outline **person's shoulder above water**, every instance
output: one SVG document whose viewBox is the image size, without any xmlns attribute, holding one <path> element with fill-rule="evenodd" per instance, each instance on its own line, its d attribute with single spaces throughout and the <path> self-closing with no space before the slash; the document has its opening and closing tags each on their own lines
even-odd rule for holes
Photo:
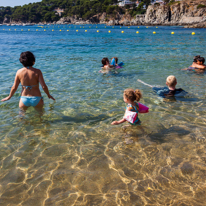
<svg viewBox="0 0 206 206">
<path fill-rule="evenodd" d="M 160 96 L 164 96 L 164 94 L 169 92 L 169 91 L 168 87 L 154 87 L 152 88 L 154 92 Z"/>
<path fill-rule="evenodd" d="M 167 87 L 154 87 L 152 88 L 155 93 L 162 97 L 168 97 L 177 96 L 181 96 L 179 95 L 183 96 L 187 94 L 187 92 L 181 88 L 176 89 L 172 90 L 171 90 Z"/>
<path fill-rule="evenodd" d="M 169 90 L 169 92 L 164 94 L 166 98 L 167 97 L 180 96 L 184 96 L 188 93 L 186 91 L 181 88 L 173 90 Z"/>
<path fill-rule="evenodd" d="M 109 64 L 109 59 L 105 57 L 105 58 L 102 59 L 102 68 L 105 69 L 113 68 L 114 66 Z"/>
<path fill-rule="evenodd" d="M 197 71 L 204 71 L 206 69 L 206 65 L 204 65 L 205 60 L 204 57 L 202 57 L 199 55 L 194 57 L 192 65 L 185 69 L 182 70 Z"/>
</svg>

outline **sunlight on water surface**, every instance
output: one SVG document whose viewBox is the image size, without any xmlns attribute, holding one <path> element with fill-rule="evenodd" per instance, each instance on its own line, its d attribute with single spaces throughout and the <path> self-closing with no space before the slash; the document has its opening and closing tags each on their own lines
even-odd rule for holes
<svg viewBox="0 0 206 206">
<path fill-rule="evenodd" d="M 206 126 L 205 73 L 201 74 L 180 70 L 191 65 L 193 56 L 200 55 L 205 57 L 206 29 L 195 29 L 196 35 L 191 35 L 192 29 L 185 29 L 178 27 L 149 27 L 149 29 L 133 27 L 112 28 L 98 25 L 99 34 L 95 25 L 91 28 L 87 25 L 83 29 L 72 26 L 67 33 L 67 26 L 50 26 L 44 33 L 44 28 L 30 27 L 11 27 L 1 26 L 0 53 L 1 60 L 0 69 L 0 78 L 1 82 L 0 97 L 2 98 L 9 94 L 16 72 L 21 66 L 18 59 L 22 51 L 32 51 L 36 57 L 36 67 L 42 70 L 46 82 L 52 95 L 56 98 L 56 102 L 49 100 L 43 92 L 45 103 L 44 113 L 41 117 L 31 107 L 22 119 L 19 115 L 18 104 L 21 87 L 8 102 L 0 103 L 0 205 L 44 206 L 93 205 L 111 206 L 120 205 L 172 205 L 176 206 L 183 205 L 204 206 L 206 201 L 206 140 Z M 123 116 L 125 105 L 122 98 L 123 90 L 127 88 L 140 88 L 144 94 L 141 102 L 150 107 L 150 113 L 139 115 L 142 122 L 143 130 L 136 128 L 121 129 L 122 125 L 118 126 L 111 126 L 111 122 L 119 119 Z M 166 77 L 172 74 L 177 77 L 178 86 L 189 92 L 187 98 L 169 102 L 157 97 L 150 88 L 138 82 L 138 78 L 150 84 L 165 86 Z M 106 74 L 99 73 L 102 58 L 118 56 L 119 60 L 125 62 L 125 67 L 117 71 Z M 155 29 L 158 34 L 151 34 Z M 175 31 L 175 35 L 171 35 L 171 31 Z M 85 34 L 84 29 L 89 31 Z M 136 34 L 137 29 L 140 33 Z"/>
</svg>

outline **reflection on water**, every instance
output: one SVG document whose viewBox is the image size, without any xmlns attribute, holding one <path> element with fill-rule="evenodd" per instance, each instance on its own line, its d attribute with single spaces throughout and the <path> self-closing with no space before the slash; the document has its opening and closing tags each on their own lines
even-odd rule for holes
<svg viewBox="0 0 206 206">
<path fill-rule="evenodd" d="M 16 72 L 20 65 L 17 61 L 21 50 L 28 50 L 29 40 L 37 58 L 37 67 L 42 69 L 45 78 L 52 95 L 57 99 L 54 104 L 44 96 L 45 104 L 45 110 L 42 116 L 36 113 L 34 109 L 30 108 L 23 117 L 19 119 L 18 98 L 20 89 L 11 100 L 6 103 L 0 103 L 0 205 L 45 206 L 57 205 L 61 206 L 76 205 L 100 205 L 104 206 L 111 205 L 175 205 L 187 205 L 204 206 L 206 201 L 206 121 L 205 74 L 198 74 L 181 71 L 195 54 L 202 54 L 205 30 L 203 30 L 191 41 L 188 30 L 177 28 L 178 37 L 168 37 L 167 32 L 171 33 L 169 28 L 163 27 L 158 37 L 163 40 L 157 43 L 153 37 L 143 29 L 138 40 L 134 29 L 128 30 L 129 37 L 118 33 L 119 29 L 114 29 L 112 38 L 106 31 L 98 34 L 92 33 L 74 35 L 74 33 L 52 35 L 48 32 L 39 34 L 39 39 L 33 38 L 37 33 L 31 33 L 30 40 L 25 39 L 26 32 L 20 37 L 20 33 L 14 34 L 0 31 L 2 35 L 0 55 L 7 44 L 8 48 L 2 58 L 2 65 L 0 65 L 1 80 L 0 97 L 2 98 L 8 94 Z M 143 93 L 143 103 L 150 107 L 150 113 L 140 115 L 142 127 L 133 127 L 111 126 L 111 122 L 123 116 L 125 106 L 122 99 L 123 90 L 128 87 L 141 89 Z M 150 84 L 164 86 L 166 77 L 172 73 L 177 77 L 178 86 L 189 92 L 189 97 L 169 102 L 157 97 L 150 88 L 137 82 L 139 78 Z M 99 73 L 101 62 L 103 56 L 117 56 L 126 63 L 124 68 L 120 69 L 117 74 L 111 73 L 104 75 Z M 181 35 L 185 35 L 185 44 L 181 40 Z M 196 53 L 189 53 L 191 47 Z M 189 48 L 185 51 L 186 44 Z M 176 49 L 167 50 L 171 47 Z M 199 42 L 200 37 L 203 42 Z"/>
</svg>

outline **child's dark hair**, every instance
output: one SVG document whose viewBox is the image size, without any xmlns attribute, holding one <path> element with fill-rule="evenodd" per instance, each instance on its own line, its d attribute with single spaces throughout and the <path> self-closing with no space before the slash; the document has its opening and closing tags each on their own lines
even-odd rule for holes
<svg viewBox="0 0 206 206">
<path fill-rule="evenodd" d="M 118 63 L 118 58 L 116 57 L 114 57 L 116 64 Z"/>
<path fill-rule="evenodd" d="M 108 64 L 106 63 L 109 62 L 108 58 L 103 58 L 102 60 L 102 64 L 104 65 Z"/>
<path fill-rule="evenodd" d="M 196 64 L 198 57 L 199 59 L 200 55 L 198 55 L 193 58 L 193 62 L 195 62 Z"/>
<path fill-rule="evenodd" d="M 139 101 L 140 99 L 141 97 L 142 99 L 142 94 L 140 90 L 138 89 L 135 90 L 131 89 L 126 89 L 125 91 L 124 89 L 124 94 L 125 98 L 126 98 L 133 102 L 134 101 Z"/>
<path fill-rule="evenodd" d="M 203 57 L 199 57 L 196 59 L 204 64 L 205 60 L 205 58 Z"/>
<path fill-rule="evenodd" d="M 33 65 L 35 61 L 35 57 L 32 52 L 28 51 L 24 52 L 22 52 L 20 56 L 19 61 L 21 62 L 23 66 L 27 67 L 28 66 L 33 66 Z"/>
</svg>

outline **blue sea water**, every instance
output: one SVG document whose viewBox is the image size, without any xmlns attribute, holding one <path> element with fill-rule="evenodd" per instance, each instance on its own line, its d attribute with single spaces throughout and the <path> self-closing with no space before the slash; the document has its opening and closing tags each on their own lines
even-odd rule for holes
<svg viewBox="0 0 206 206">
<path fill-rule="evenodd" d="M 45 27 L 31 26 L 0 26 L 0 56 L 1 60 L 0 69 L 0 99 L 6 97 L 9 93 L 16 73 L 22 66 L 19 61 L 20 53 L 24 51 L 32 51 L 36 57 L 35 67 L 41 69 L 51 94 L 57 101 L 52 101 L 42 92 L 45 104 L 42 117 L 30 107 L 24 117 L 20 119 L 18 105 L 21 86 L 9 101 L 0 103 L 0 204 L 5 205 L 112 205 L 190 205 L 205 205 L 206 157 L 206 97 L 205 88 L 206 74 L 180 70 L 191 65 L 195 55 L 206 57 L 206 29 L 185 29 L 181 27 L 154 27 L 136 26 L 126 27 L 98 25 L 50 25 Z M 141 102 L 150 107 L 150 113 L 138 115 L 142 122 L 143 129 L 135 128 L 121 129 L 122 125 L 116 126 L 111 125 L 112 121 L 121 119 L 124 113 L 125 104 L 122 97 L 125 88 L 141 89 L 143 96 Z M 187 97 L 173 101 L 164 100 L 156 95 L 151 88 L 144 85 L 136 80 L 140 79 L 151 85 L 165 86 L 165 82 L 168 75 L 175 75 L 177 79 L 177 88 L 181 87 L 190 94 Z M 111 58 L 116 55 L 119 60 L 125 63 L 124 68 L 104 74 L 98 72 L 101 68 L 101 58 L 106 57 Z M 190 34 L 195 31 L 195 35 Z"/>
</svg>

